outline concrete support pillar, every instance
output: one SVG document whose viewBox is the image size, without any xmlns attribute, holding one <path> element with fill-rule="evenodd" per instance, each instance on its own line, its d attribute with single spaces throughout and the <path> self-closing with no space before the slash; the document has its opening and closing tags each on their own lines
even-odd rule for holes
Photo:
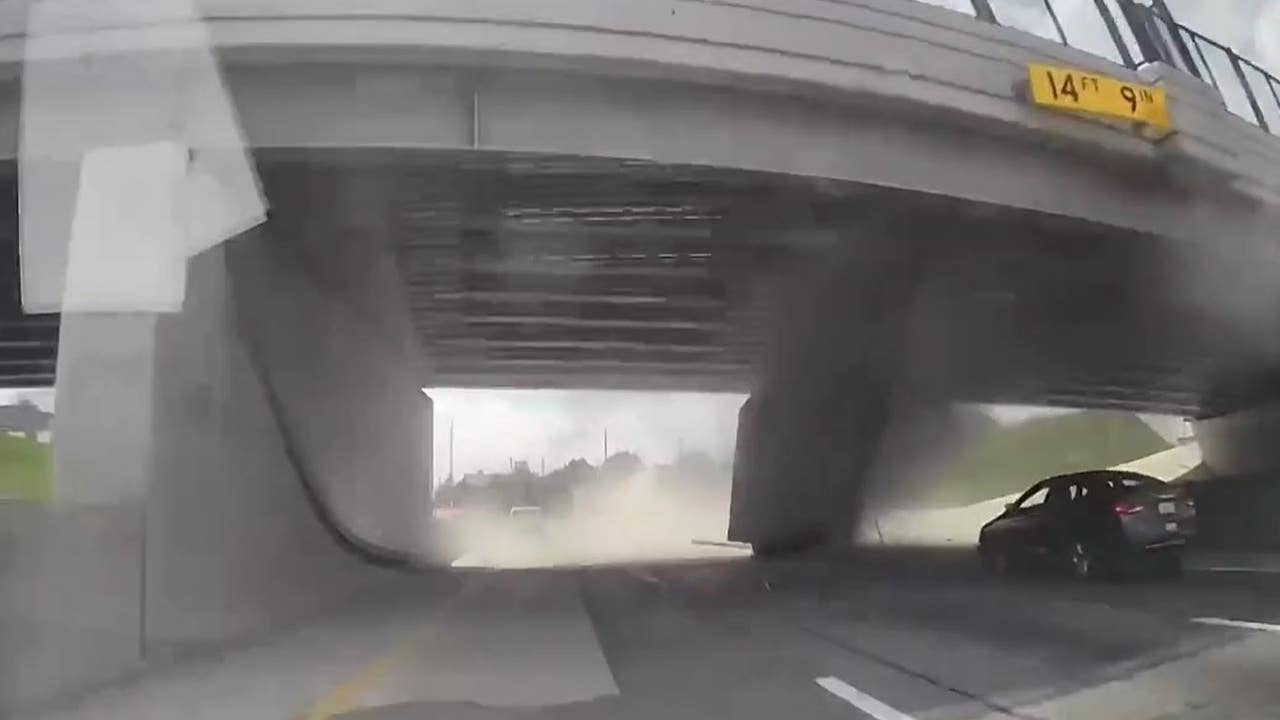
<svg viewBox="0 0 1280 720">
<path fill-rule="evenodd" d="M 340 605 L 392 578 L 377 562 L 438 560 L 431 534 L 431 401 L 421 391 L 420 359 L 407 351 L 407 336 L 388 338 L 390 325 L 365 319 L 379 308 L 349 298 L 393 298 L 397 277 L 373 244 L 344 248 L 343 261 L 358 269 L 353 283 L 387 283 L 353 294 L 310 271 L 308 254 L 260 231 L 203 252 L 190 261 L 183 311 L 165 315 L 66 315 L 63 320 L 54 423 L 54 489 L 51 503 L 0 504 L 0 715 L 61 701 L 126 675 L 144 661 L 278 630 Z"/>
<path fill-rule="evenodd" d="M 219 247 L 193 258 L 189 270 L 187 299 L 182 313 L 163 317 L 157 321 L 150 486 L 147 493 L 145 639 L 148 657 L 179 653 L 235 638 L 248 637 L 308 619 L 379 583 L 388 574 L 365 563 L 329 523 L 331 496 L 313 497 L 302 468 L 326 467 L 327 459 L 288 444 L 298 412 L 281 411 L 270 396 L 249 340 L 257 323 L 273 321 L 268 311 L 244 306 L 228 269 L 228 255 L 234 251 L 256 254 L 261 237 L 244 237 L 235 248 Z M 309 408 L 312 413 L 339 413 L 350 422 L 377 423 L 379 398 L 367 397 L 368 407 L 359 412 L 316 404 Z M 300 296 L 298 310 L 322 317 L 331 310 L 308 296 Z M 304 324 L 276 324 L 274 330 L 301 344 Z M 326 394 L 341 396 L 354 391 L 341 385 L 351 377 L 333 374 Z M 383 489 L 372 476 L 363 487 L 373 496 Z M 324 357 L 316 357 L 314 367 L 328 367 Z M 288 367 L 267 369 L 274 374 L 288 374 Z M 343 420 L 317 418 L 315 422 L 339 423 Z M 360 460 L 352 459 L 345 467 L 359 468 Z"/>
<path fill-rule="evenodd" d="M 910 239 L 891 243 L 888 234 L 851 238 L 836 252 L 824 254 L 782 289 L 781 314 L 774 320 L 770 352 L 760 385 L 740 411 L 728 537 L 753 544 L 758 552 L 787 551 L 820 544 L 843 544 L 851 542 L 864 486 L 876 461 L 902 379 L 902 355 L 920 272 Z"/>
<path fill-rule="evenodd" d="M 0 501 L 0 675 L 0 717 L 19 708 L 37 706 L 126 674 L 138 666 L 143 642 L 144 520 L 152 440 L 155 317 L 141 314 L 65 314 L 62 323 L 55 403 L 52 492 L 45 501 Z"/>
<path fill-rule="evenodd" d="M 266 398 L 281 427 L 283 444 L 305 484 L 343 537 L 369 555 L 407 562 L 432 559 L 431 453 L 433 412 L 430 398 L 424 395 L 420 358 L 408 353 L 403 337 L 412 330 L 391 336 L 376 311 L 358 300 L 367 294 L 359 288 L 323 283 L 314 267 L 327 261 L 321 249 L 311 251 L 261 230 L 234 240 L 228 250 L 228 269 L 235 298 L 239 326 Z M 353 262 L 351 281 L 401 285 L 390 256 Z M 375 258 L 380 246 L 368 241 L 363 247 Z M 383 272 L 362 272 L 371 264 Z M 340 248 L 345 257 L 351 256 L 350 248 Z"/>
<path fill-rule="evenodd" d="M 1280 512 L 1280 446 L 1275 441 L 1280 435 L 1280 405 L 1270 405 L 1215 418 L 1195 421 L 1193 427 L 1203 454 L 1205 477 L 1196 482 L 1195 491 L 1199 521 L 1198 544 L 1207 549 L 1238 550 L 1280 550 L 1280 523 L 1276 519 Z"/>
<path fill-rule="evenodd" d="M 753 395 L 740 410 L 731 502 L 729 540 L 752 543 L 757 553 L 767 554 L 797 550 L 818 545 L 842 545 L 851 541 L 859 511 L 863 483 L 875 461 L 887 419 L 882 410 L 885 406 L 878 389 L 827 386 L 833 391 L 829 402 L 766 392 Z"/>
</svg>

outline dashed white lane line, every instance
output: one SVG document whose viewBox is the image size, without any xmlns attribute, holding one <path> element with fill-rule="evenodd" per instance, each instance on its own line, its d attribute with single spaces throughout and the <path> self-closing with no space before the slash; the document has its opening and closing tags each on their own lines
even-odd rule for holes
<svg viewBox="0 0 1280 720">
<path fill-rule="evenodd" d="M 815 679 L 816 683 L 827 691 L 853 705 L 863 712 L 878 720 L 914 720 L 912 717 L 864 693 L 835 677 L 823 677 Z"/>
<path fill-rule="evenodd" d="M 641 568 L 634 568 L 627 571 L 634 577 L 646 583 L 657 585 L 661 585 L 661 582 L 651 571 Z"/>
<path fill-rule="evenodd" d="M 1248 621 L 1234 620 L 1222 618 L 1208 617 L 1191 618 L 1193 622 L 1210 625 L 1242 628 L 1276 633 L 1280 633 L 1280 625 Z"/>
<path fill-rule="evenodd" d="M 1257 567 L 1245 566 L 1207 566 L 1203 567 L 1192 567 L 1187 569 L 1196 572 L 1215 572 L 1248 573 L 1273 574 L 1280 573 L 1280 567 L 1275 567 L 1261 566 Z"/>
</svg>

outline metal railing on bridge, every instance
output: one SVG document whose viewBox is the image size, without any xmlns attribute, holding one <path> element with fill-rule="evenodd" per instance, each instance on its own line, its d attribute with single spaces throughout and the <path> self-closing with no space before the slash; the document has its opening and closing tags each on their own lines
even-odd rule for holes
<svg viewBox="0 0 1280 720">
<path fill-rule="evenodd" d="M 1177 21 L 1163 0 L 1091 0 L 1064 3 L 1060 0 L 922 0 L 928 3 L 970 14 L 983 21 L 1018 29 L 1104 57 L 1134 70 L 1147 63 L 1162 62 L 1178 68 L 1214 86 L 1230 111 L 1272 134 L 1280 135 L 1280 78 L 1228 47 Z"/>
</svg>

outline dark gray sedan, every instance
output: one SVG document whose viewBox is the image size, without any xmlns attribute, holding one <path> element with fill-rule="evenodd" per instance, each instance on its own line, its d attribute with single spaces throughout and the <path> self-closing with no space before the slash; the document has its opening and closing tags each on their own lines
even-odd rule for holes
<svg viewBox="0 0 1280 720">
<path fill-rule="evenodd" d="M 985 566 L 996 573 L 1035 568 L 1067 571 L 1081 580 L 1102 576 L 1119 576 L 1144 566 L 1173 574 L 1181 573 L 1184 546 L 1195 531 L 1195 502 L 1172 485 L 1138 473 L 1115 471 L 1091 471 L 1049 478 L 1034 485 L 979 531 L 979 554 Z"/>
</svg>

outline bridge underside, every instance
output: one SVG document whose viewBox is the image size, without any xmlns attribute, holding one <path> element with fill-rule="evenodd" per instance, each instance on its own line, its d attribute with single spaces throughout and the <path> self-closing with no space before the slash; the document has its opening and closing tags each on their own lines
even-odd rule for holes
<svg viewBox="0 0 1280 720">
<path fill-rule="evenodd" d="M 484 153 L 270 151 L 258 155 L 274 235 L 331 247 L 372 242 L 396 252 L 402 286 L 385 289 L 386 303 L 408 309 L 427 363 L 423 385 L 482 387 L 570 387 L 750 391 L 794 321 L 784 300 L 798 277 L 838 259 L 855 267 L 911 254 L 913 267 L 886 313 L 913 327 L 922 344 L 904 350 L 929 354 L 928 369 L 945 392 L 961 400 L 1130 409 L 1198 416 L 1214 416 L 1254 402 L 1271 380 L 1275 343 L 1257 330 L 1276 304 L 1265 288 L 1273 259 L 1238 237 L 1199 247 L 1067 218 L 892 189 L 755 173 L 629 161 Z M 0 382 L 11 387 L 52 383 L 58 319 L 20 316 L 16 300 L 16 211 L 6 219 L 8 317 L 0 328 Z M 856 342 L 864 332 L 835 301 L 802 310 L 830 322 L 828 332 Z M 14 199 L 17 187 L 11 174 L 2 191 Z"/>
<path fill-rule="evenodd" d="M 373 242 L 396 252 L 403 287 L 383 289 L 388 311 L 409 310 L 428 368 L 425 386 L 490 387 L 572 387 L 751 391 L 795 319 L 784 299 L 797 278 L 836 259 L 855 266 L 911 254 L 914 263 L 894 306 L 882 309 L 914 326 L 935 383 L 959 400 L 1128 409 L 1208 417 L 1253 404 L 1270 382 L 1276 344 L 1257 330 L 1276 304 L 1264 286 L 1273 259 L 1238 237 L 1196 247 L 1092 223 L 881 187 L 633 161 L 449 152 L 269 151 L 257 157 L 275 235 L 333 247 Z M 5 217 L 9 316 L 0 329 L 0 382 L 12 387 L 53 382 L 57 316 L 22 316 L 17 311 L 15 212 Z M 829 332 L 854 340 L 865 333 L 835 300 L 803 310 L 829 319 Z M 4 192 L 18 192 L 11 173 Z"/>
</svg>

